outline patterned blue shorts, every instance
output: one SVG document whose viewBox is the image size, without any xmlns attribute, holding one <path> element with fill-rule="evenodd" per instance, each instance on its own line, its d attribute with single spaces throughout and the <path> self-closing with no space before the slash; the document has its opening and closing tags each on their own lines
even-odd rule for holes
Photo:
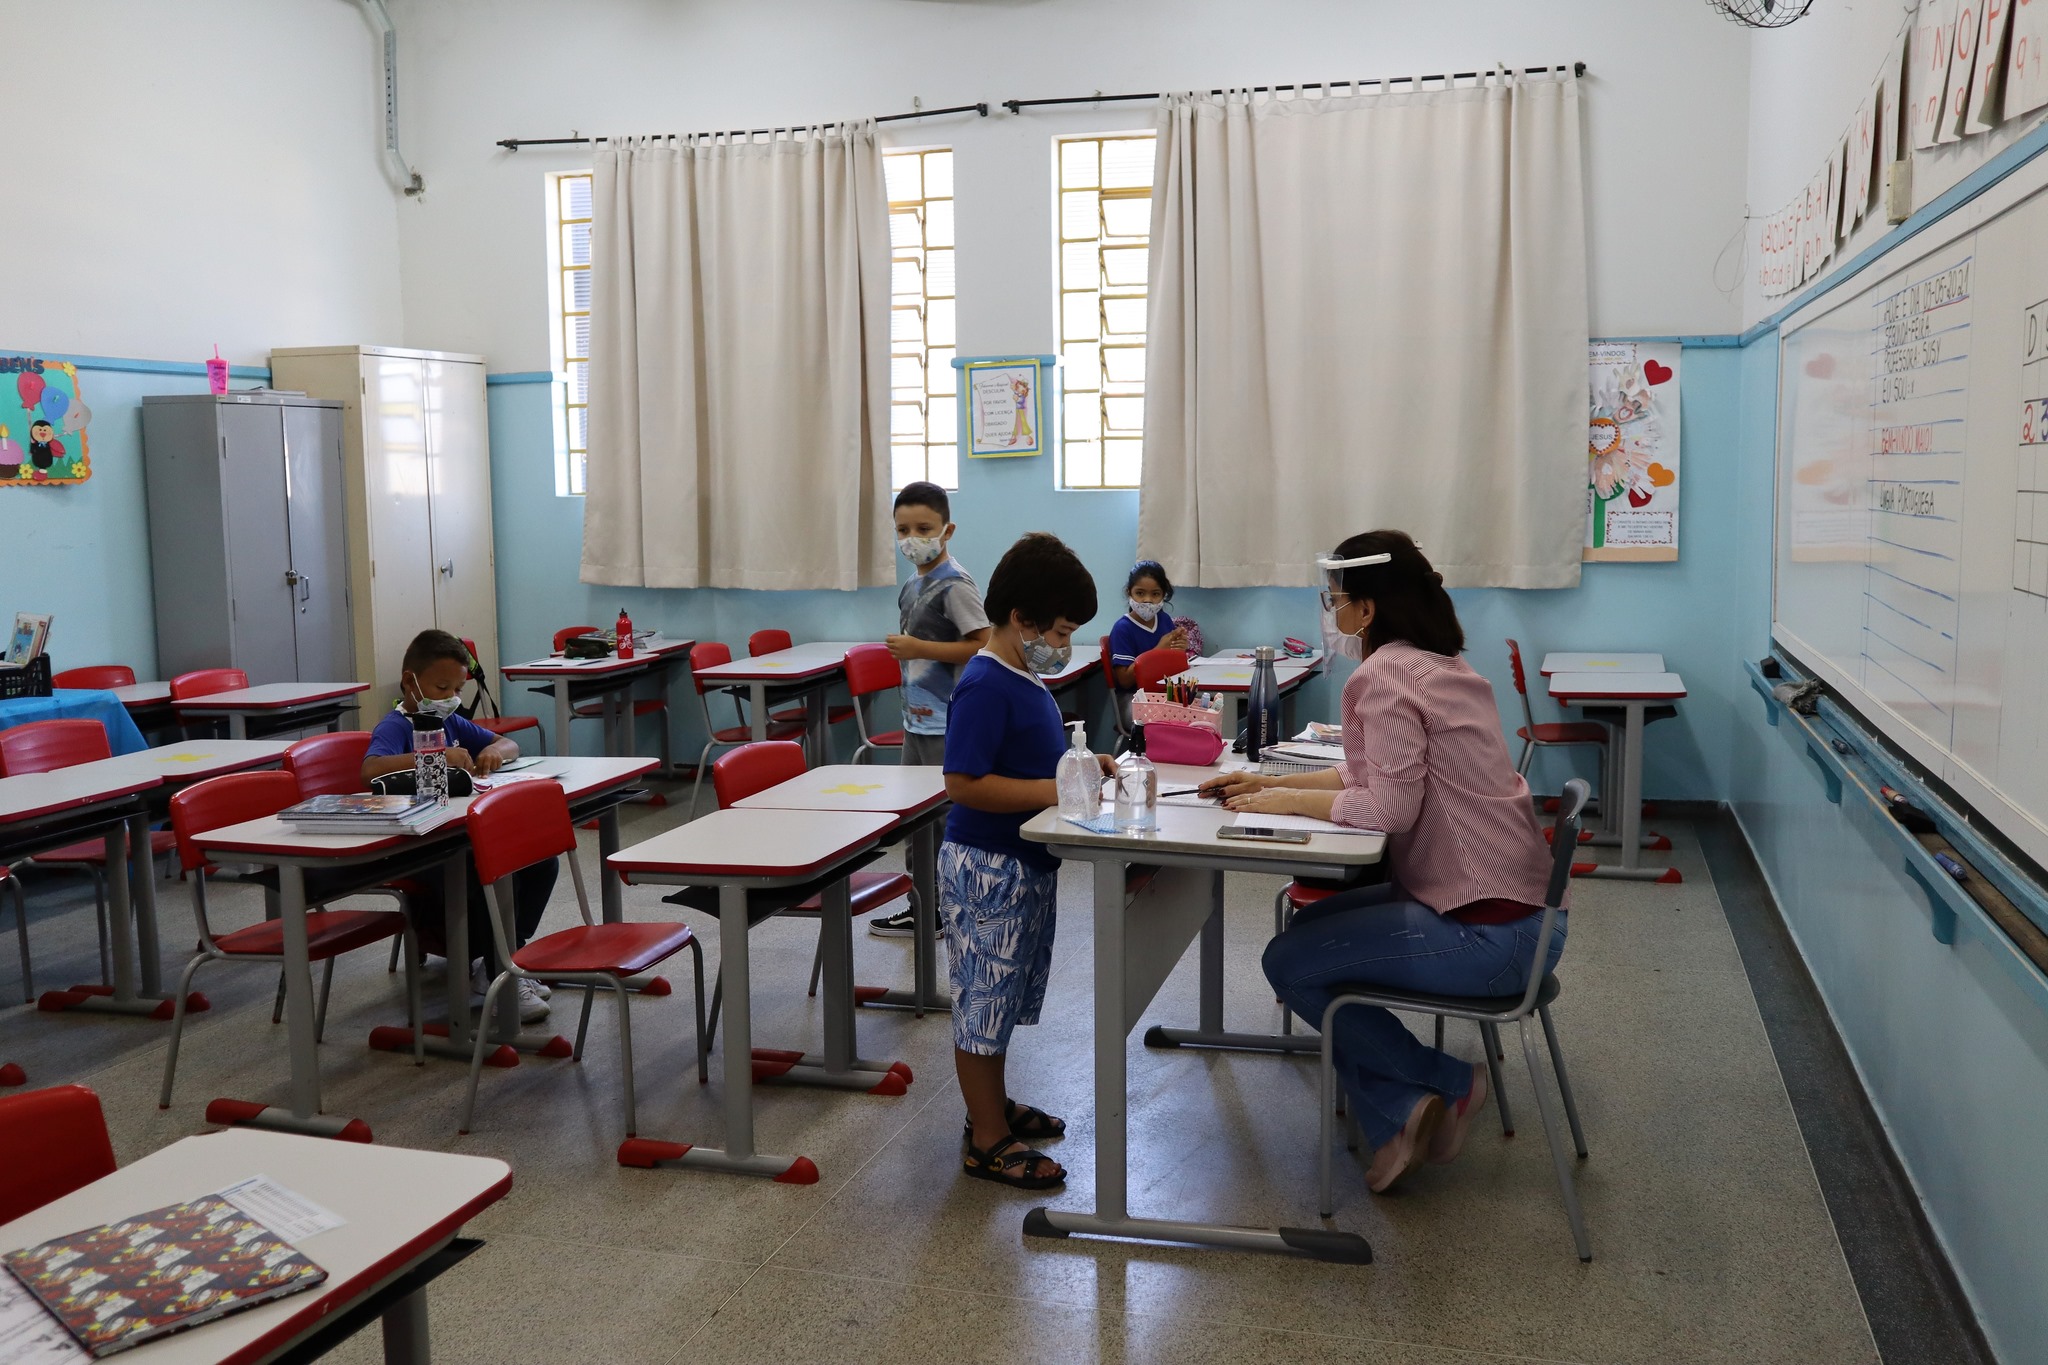
<svg viewBox="0 0 2048 1365">
<path fill-rule="evenodd" d="M 1046 992 L 1055 930 L 1056 870 L 1035 871 L 1017 857 L 947 841 L 941 847 L 938 863 L 939 909 L 949 955 L 955 1047 L 978 1056 L 1004 1053 L 1014 1026 L 1036 1024 Z"/>
</svg>

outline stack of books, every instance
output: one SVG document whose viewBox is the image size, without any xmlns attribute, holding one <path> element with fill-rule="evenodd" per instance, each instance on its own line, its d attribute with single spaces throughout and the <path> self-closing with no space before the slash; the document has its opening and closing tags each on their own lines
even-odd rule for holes
<svg viewBox="0 0 2048 1365">
<path fill-rule="evenodd" d="M 367 835 L 424 833 L 453 818 L 455 811 L 447 802 L 419 796 L 356 794 L 337 794 L 311 797 L 278 813 L 279 819 L 301 833 Z"/>
</svg>

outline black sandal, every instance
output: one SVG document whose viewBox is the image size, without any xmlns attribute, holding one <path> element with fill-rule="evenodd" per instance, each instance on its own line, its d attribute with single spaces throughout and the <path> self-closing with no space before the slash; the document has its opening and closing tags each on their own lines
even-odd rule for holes
<svg viewBox="0 0 2048 1365">
<path fill-rule="evenodd" d="M 1064 1120 L 1050 1115 L 1033 1106 L 1006 1101 L 1007 1120 L 1013 1136 L 1032 1141 L 1060 1139 L 1065 1136 L 1067 1126 Z M 972 1120 L 970 1115 L 963 1122 L 963 1142 L 970 1141 L 972 1136 Z"/>
<path fill-rule="evenodd" d="M 1063 1169 L 1049 1175 L 1029 1173 L 1038 1162 L 1057 1163 L 1043 1153 L 1025 1147 L 1015 1134 L 1005 1136 L 985 1152 L 967 1142 L 962 1158 L 963 1171 L 970 1176 L 1025 1190 L 1041 1190 L 1063 1185 L 1066 1177 Z"/>
</svg>

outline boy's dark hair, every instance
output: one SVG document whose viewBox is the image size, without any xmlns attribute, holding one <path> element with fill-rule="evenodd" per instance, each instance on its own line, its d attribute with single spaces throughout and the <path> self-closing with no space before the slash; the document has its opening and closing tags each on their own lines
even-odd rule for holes
<svg viewBox="0 0 2048 1365">
<path fill-rule="evenodd" d="M 1392 555 L 1390 562 L 1337 570 L 1338 589 L 1354 600 L 1371 600 L 1374 604 L 1374 617 L 1365 642 L 1368 651 L 1393 640 L 1403 640 L 1424 651 L 1452 657 L 1464 650 L 1464 633 L 1442 579 L 1408 534 L 1397 530 L 1383 529 L 1352 536 L 1337 547 L 1333 558 L 1348 559 L 1383 553 Z"/>
<path fill-rule="evenodd" d="M 402 660 L 402 670 L 417 675 L 434 662 L 447 660 L 462 664 L 466 670 L 471 666 L 471 656 L 460 639 L 445 631 L 431 629 L 419 633 L 408 645 Z"/>
<path fill-rule="evenodd" d="M 1133 567 L 1128 575 L 1124 591 L 1127 597 L 1140 579 L 1151 578 L 1158 584 L 1164 600 L 1170 602 L 1174 595 L 1174 587 L 1162 564 L 1155 560 L 1139 560 Z"/>
<path fill-rule="evenodd" d="M 899 510 L 908 505 L 923 506 L 937 512 L 942 521 L 950 521 L 950 503 L 946 491 L 935 483 L 924 481 L 915 481 L 903 487 L 894 500 L 892 511 Z"/>
<path fill-rule="evenodd" d="M 984 602 L 987 618 L 998 627 L 1008 624 L 1013 610 L 1028 624 L 1041 630 L 1050 629 L 1063 617 L 1079 626 L 1094 617 L 1097 609 L 1096 589 L 1091 576 L 1078 558 L 1062 541 L 1047 532 L 1025 534 L 1004 554 L 991 576 Z"/>
</svg>

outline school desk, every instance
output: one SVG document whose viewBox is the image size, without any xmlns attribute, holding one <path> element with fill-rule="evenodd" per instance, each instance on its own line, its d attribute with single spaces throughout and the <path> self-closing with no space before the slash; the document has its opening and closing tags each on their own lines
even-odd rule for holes
<svg viewBox="0 0 2048 1365">
<path fill-rule="evenodd" d="M 1615 735 L 1609 762 L 1619 777 L 1619 790 L 1612 803 L 1602 801 L 1610 810 L 1618 805 L 1621 864 L 1615 865 L 1574 864 L 1573 875 L 1673 883 L 1683 880 L 1675 867 L 1644 867 L 1641 862 L 1642 748 L 1646 709 L 1655 704 L 1667 704 L 1687 695 L 1681 677 L 1671 672 L 1615 673 L 1563 673 L 1550 677 L 1547 691 L 1559 704 L 1622 710 L 1624 722 Z"/>
<path fill-rule="evenodd" d="M 950 1011 L 950 995 L 937 985 L 937 855 L 949 806 L 942 769 L 938 766 L 830 765 L 816 769 L 735 803 L 736 809 L 865 811 L 890 815 L 898 822 L 881 840 L 882 847 L 908 844 L 908 867 L 916 892 L 912 990 L 857 986 L 854 993 L 857 1004 L 911 1008 L 921 1015 L 927 1010 Z"/>
<path fill-rule="evenodd" d="M 182 718 L 226 717 L 231 739 L 246 739 L 248 723 L 252 717 L 263 720 L 271 732 L 320 724 L 333 730 L 343 712 L 358 709 L 354 697 L 369 690 L 370 684 L 355 682 L 283 682 L 233 689 L 177 701 L 175 709 Z"/>
<path fill-rule="evenodd" d="M 10 863 L 87 839 L 101 838 L 105 846 L 113 975 L 112 989 L 94 987 L 87 991 L 45 993 L 65 996 L 68 1007 L 169 1019 L 170 1003 L 139 990 L 134 925 L 138 910 L 131 899 L 130 824 L 145 813 L 141 795 L 161 781 L 151 773 L 109 771 L 96 763 L 42 773 L 0 778 L 0 863 Z M 152 897 L 153 874 L 141 878 L 141 897 Z"/>
<path fill-rule="evenodd" d="M 630 704 L 633 687 L 645 678 L 654 677 L 665 694 L 678 671 L 687 671 L 688 656 L 696 641 L 687 638 L 658 636 L 636 644 L 633 658 L 623 659 L 610 655 L 592 659 L 569 659 L 559 655 L 501 667 L 504 678 L 553 695 L 558 753 L 569 753 L 570 726 L 576 706 L 594 699 L 602 704 L 603 754 L 614 757 L 631 757 L 634 730 Z"/>
<path fill-rule="evenodd" d="M 170 686 L 168 682 L 137 682 L 108 689 L 124 707 L 138 728 L 146 735 L 176 725 L 175 715 L 170 703 Z"/>
<path fill-rule="evenodd" d="M 806 1156 L 768 1156 L 754 1152 L 752 1085 L 770 1080 L 899 1095 L 912 1077 L 906 1065 L 865 1060 L 857 1056 L 853 998 L 850 902 L 846 876 L 871 861 L 878 844 L 898 822 L 894 814 L 860 811 L 727 809 L 714 812 L 611 856 L 606 863 L 631 884 L 715 887 L 718 891 L 725 1128 L 723 1149 L 636 1137 L 620 1144 L 620 1164 L 643 1167 L 671 1164 L 770 1177 L 782 1183 L 816 1183 L 818 1170 Z M 752 1047 L 748 892 L 809 887 L 821 884 L 825 1052 L 813 1062 L 806 1052 Z"/>
<path fill-rule="evenodd" d="M 1338 879 L 1383 858 L 1385 839 L 1370 834 L 1316 834 L 1304 845 L 1218 840 L 1215 830 L 1237 818 L 1217 802 L 1198 805 L 1161 804 L 1158 830 L 1142 834 L 1095 834 L 1063 819 L 1056 808 L 1042 812 L 1023 825 L 1022 837 L 1045 846 L 1058 858 L 1093 864 L 1093 953 L 1095 1068 L 1095 1209 L 1086 1213 L 1034 1208 L 1023 1219 L 1026 1236 L 1061 1237 L 1082 1233 L 1136 1240 L 1302 1253 L 1319 1259 L 1358 1263 L 1371 1260 L 1368 1244 L 1356 1234 L 1316 1228 L 1252 1228 L 1133 1216 L 1128 1211 L 1127 1036 L 1198 933 L 1201 939 L 1201 1029 L 1209 1042 L 1233 1039 L 1222 1029 L 1224 874 L 1231 871 Z M 1147 889 L 1127 898 L 1127 869 L 1135 863 L 1163 869 Z M 1161 766 L 1161 786 L 1188 785 L 1217 770 Z"/>
<path fill-rule="evenodd" d="M 120 1358 L 135 1365 L 193 1365 L 315 1359 L 381 1317 L 385 1362 L 424 1365 L 430 1358 L 426 1290 L 429 1282 L 482 1243 L 457 1239 L 464 1224 L 511 1189 L 511 1169 L 495 1158 L 330 1142 L 247 1130 L 183 1138 L 0 1227 L 0 1251 L 9 1251 L 211 1193 L 260 1174 L 346 1220 L 305 1240 L 301 1251 L 328 1273 L 320 1285 L 124 1351 Z"/>
<path fill-rule="evenodd" d="M 752 740 L 765 740 L 770 722 L 771 690 L 782 693 L 803 691 L 810 754 L 818 761 L 829 755 L 826 688 L 843 674 L 845 654 L 859 642 L 818 641 L 794 645 L 789 649 L 735 660 L 698 671 L 694 676 L 701 682 L 722 686 L 745 685 L 748 693 L 747 719 Z"/>
<path fill-rule="evenodd" d="M 1191 679 L 1199 690 L 1215 693 L 1221 715 L 1222 734 L 1227 744 L 1235 740 L 1242 722 L 1242 706 L 1250 688 L 1255 663 L 1246 651 L 1220 651 L 1191 661 L 1188 669 L 1175 677 Z M 1275 672 L 1284 714 L 1294 695 L 1320 668 L 1321 656 L 1319 652 L 1305 659 L 1292 659 L 1283 655 L 1276 659 Z M 1295 727 L 1290 720 L 1283 719 L 1283 732 L 1294 733 Z"/>
<path fill-rule="evenodd" d="M 106 730 L 110 752 L 117 754 L 135 752 L 147 747 L 142 733 L 124 705 L 109 690 L 57 689 L 49 696 L 0 698 L 0 730 L 43 720 L 75 718 L 99 720 Z"/>
<path fill-rule="evenodd" d="M 368 1142 L 371 1129 L 360 1120 L 322 1114 L 306 924 L 306 877 L 309 870 L 327 874 L 322 881 L 363 889 L 397 880 L 438 874 L 443 877 L 444 933 L 451 968 L 445 973 L 446 1025 L 427 1025 L 426 1052 L 468 1061 L 472 1048 L 467 964 L 472 957 L 468 940 L 468 847 L 464 819 L 471 797 L 451 798 L 452 819 L 421 835 L 340 835 L 301 833 L 273 815 L 197 835 L 196 842 L 219 860 L 276 868 L 283 937 L 290 1076 L 288 1104 L 281 1106 L 220 1097 L 207 1105 L 207 1120 Z M 600 846 L 617 846 L 615 807 L 631 796 L 630 783 L 655 765 L 653 759 L 551 758 L 517 780 L 558 780 L 564 786 L 574 819 L 600 819 Z M 495 1068 L 516 1065 L 519 1050 L 567 1057 L 572 1050 L 566 1038 L 520 1031 L 517 992 L 506 992 L 491 1024 L 491 1038 L 499 1044 L 486 1058 Z M 370 1045 L 380 1050 L 410 1052 L 413 1040 L 409 1028 L 384 1026 L 372 1030 Z M 616 879 L 604 878 L 605 918 L 609 923 L 622 917 Z M 350 892 L 338 888 L 328 898 L 339 899 Z"/>
<path fill-rule="evenodd" d="M 1553 651 L 1545 654 L 1540 670 L 1541 675 L 1547 677 L 1559 674 L 1660 673 L 1665 671 L 1663 656 L 1657 653 L 1607 653 L 1568 651 Z"/>
</svg>

